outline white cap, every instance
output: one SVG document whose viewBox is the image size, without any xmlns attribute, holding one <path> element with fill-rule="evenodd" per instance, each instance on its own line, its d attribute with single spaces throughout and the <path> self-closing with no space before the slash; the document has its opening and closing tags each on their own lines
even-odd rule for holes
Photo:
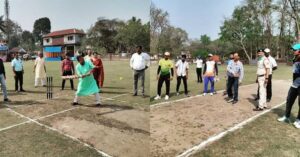
<svg viewBox="0 0 300 157">
<path fill-rule="evenodd" d="M 265 51 L 263 52 L 270 53 L 270 49 L 268 48 L 267 48 L 263 50 Z"/>
<path fill-rule="evenodd" d="M 170 52 L 165 52 L 164 55 L 166 56 L 170 56 Z"/>
<path fill-rule="evenodd" d="M 212 57 L 214 55 L 212 54 L 208 54 L 209 57 Z"/>
</svg>

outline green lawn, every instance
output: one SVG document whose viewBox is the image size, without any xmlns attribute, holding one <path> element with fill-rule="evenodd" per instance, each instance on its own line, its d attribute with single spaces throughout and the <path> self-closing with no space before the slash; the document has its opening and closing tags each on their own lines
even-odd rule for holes
<svg viewBox="0 0 300 157">
<path fill-rule="evenodd" d="M 189 94 L 191 95 L 195 95 L 200 94 L 203 92 L 203 88 L 204 84 L 197 83 L 195 64 L 191 64 L 190 67 L 189 73 L 188 86 Z M 156 79 L 157 65 L 153 63 L 150 72 L 150 78 L 151 82 L 150 93 L 151 98 L 150 99 L 151 104 L 157 103 L 165 101 L 164 99 L 156 101 L 153 99 L 156 95 L 157 91 L 157 81 Z M 279 64 L 278 68 L 279 69 L 275 71 L 273 75 L 273 79 L 284 80 L 293 78 L 292 77 L 292 67 L 285 64 Z M 242 85 L 252 84 L 255 83 L 256 79 L 256 66 L 252 65 L 246 65 L 244 66 L 245 70 L 245 76 Z M 225 85 L 226 81 L 225 77 L 226 73 L 226 65 L 223 65 L 219 66 L 219 75 L 220 81 L 215 84 L 216 91 L 217 90 L 221 90 L 225 89 Z M 175 100 L 180 99 L 185 97 L 183 93 L 183 84 L 181 84 L 180 91 L 182 94 L 178 96 L 176 96 L 176 79 L 173 79 L 171 82 L 170 97 L 169 101 L 170 100 Z M 162 92 L 162 96 L 164 96 L 165 92 L 165 85 L 163 85 Z"/>
</svg>

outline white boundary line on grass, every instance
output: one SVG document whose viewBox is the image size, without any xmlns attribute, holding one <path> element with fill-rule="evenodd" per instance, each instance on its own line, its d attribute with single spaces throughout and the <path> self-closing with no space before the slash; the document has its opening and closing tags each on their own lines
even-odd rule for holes
<svg viewBox="0 0 300 157">
<path fill-rule="evenodd" d="M 209 144 L 216 141 L 220 139 L 229 133 L 239 129 L 246 125 L 247 124 L 251 122 L 257 118 L 271 111 L 272 110 L 277 108 L 281 106 L 287 102 L 284 102 L 280 104 L 273 107 L 273 108 L 266 110 L 265 110 L 254 116 L 245 120 L 238 124 L 222 132 L 209 137 L 209 138 L 197 145 L 196 145 L 182 153 L 177 156 L 178 157 L 188 157 L 192 155 L 205 147 Z"/>
<path fill-rule="evenodd" d="M 24 115 L 17 112 L 13 110 L 6 105 L 7 106 L 9 111 L 19 116 L 28 120 L 29 121 L 46 128 L 53 131 L 61 134 L 72 139 L 73 140 L 80 143 L 89 148 L 92 149 L 96 150 L 98 153 L 105 157 L 111 157 L 111 156 L 102 151 L 97 149 L 90 145 L 86 143 L 81 141 L 75 137 L 74 137 L 70 135 L 66 134 L 59 130 L 49 126 L 41 123 Z"/>
<path fill-rule="evenodd" d="M 151 105 L 150 104 L 150 108 L 158 107 L 166 105 L 172 103 L 179 102 L 190 99 L 199 97 L 203 96 L 202 94 L 198 95 L 200 94 L 197 95 L 188 97 L 176 100 L 171 101 L 167 101 L 158 103 Z M 250 84 L 241 86 L 239 88 L 247 87 L 253 85 L 257 84 L 255 82 L 254 84 Z M 217 93 L 219 93 L 225 91 L 224 89 L 222 90 L 217 91 Z"/>
</svg>

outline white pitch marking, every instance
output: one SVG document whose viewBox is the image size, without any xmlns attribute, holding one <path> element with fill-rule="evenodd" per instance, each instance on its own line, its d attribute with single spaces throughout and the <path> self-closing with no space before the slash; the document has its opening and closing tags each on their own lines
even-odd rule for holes
<svg viewBox="0 0 300 157">
<path fill-rule="evenodd" d="M 189 149 L 177 156 L 178 157 L 188 157 L 193 154 L 202 149 L 206 146 L 212 142 L 216 141 L 220 139 L 229 133 L 241 128 L 247 124 L 251 122 L 257 118 L 269 112 L 274 109 L 279 107 L 286 103 L 287 102 L 280 103 L 282 104 L 277 105 L 270 109 L 262 111 L 262 112 L 252 117 L 247 119 L 236 125 L 222 132 L 209 137 L 208 139 L 204 141 L 197 145 L 196 145 Z"/>
<path fill-rule="evenodd" d="M 71 138 L 71 139 L 80 143 L 87 147 L 95 150 L 100 154 L 105 157 L 111 157 L 111 156 L 102 151 L 97 149 L 86 143 L 81 141 L 75 137 L 74 137 L 70 135 L 66 134 L 59 130 L 49 126 L 41 123 L 24 115 L 17 112 L 13 110 L 7 106 L 9 111 L 10 111 L 21 117 L 26 119 L 41 126 L 53 131 L 57 132 L 67 137 Z"/>
</svg>

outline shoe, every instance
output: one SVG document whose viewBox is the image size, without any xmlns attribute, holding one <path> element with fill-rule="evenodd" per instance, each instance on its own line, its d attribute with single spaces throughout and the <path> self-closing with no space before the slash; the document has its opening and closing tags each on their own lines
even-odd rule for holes
<svg viewBox="0 0 300 157">
<path fill-rule="evenodd" d="M 257 96 L 254 100 L 254 101 L 258 101 L 259 99 Z"/>
<path fill-rule="evenodd" d="M 161 98 L 162 97 L 158 95 L 153 99 L 156 100 L 160 100 Z"/>
<path fill-rule="evenodd" d="M 296 128 L 300 129 L 300 119 L 296 119 L 296 120 L 293 124 Z"/>
<path fill-rule="evenodd" d="M 169 98 L 169 96 L 167 94 L 165 97 L 165 100 L 168 100 Z"/>
<path fill-rule="evenodd" d="M 78 102 L 73 102 L 72 105 L 74 106 L 78 105 Z"/>
<path fill-rule="evenodd" d="M 5 97 L 4 102 L 10 102 L 12 101 L 7 98 L 6 99 Z"/>
<path fill-rule="evenodd" d="M 185 95 L 186 97 L 190 97 L 190 95 L 186 94 Z"/>
<path fill-rule="evenodd" d="M 137 96 L 137 93 L 134 93 L 133 96 Z"/>
<path fill-rule="evenodd" d="M 206 96 L 207 93 L 203 93 L 203 96 Z"/>
<path fill-rule="evenodd" d="M 22 89 L 23 90 L 19 90 L 22 92 L 26 92 L 26 91 Z"/>
<path fill-rule="evenodd" d="M 230 99 L 226 102 L 228 103 L 232 103 L 234 100 L 235 99 Z"/>
<path fill-rule="evenodd" d="M 267 99 L 267 102 L 270 102 L 271 100 L 272 99 Z"/>
<path fill-rule="evenodd" d="M 142 98 L 146 98 L 146 95 L 144 94 L 142 94 Z"/>
<path fill-rule="evenodd" d="M 102 105 L 99 103 L 94 106 L 96 107 L 100 107 Z"/>
<path fill-rule="evenodd" d="M 235 104 L 239 102 L 236 100 L 235 99 L 232 103 L 233 106 Z"/>
<path fill-rule="evenodd" d="M 263 111 L 264 109 L 258 107 L 254 109 L 252 110 L 254 111 Z"/>
<path fill-rule="evenodd" d="M 214 94 L 215 93 L 210 93 L 210 96 L 213 96 Z"/>
<path fill-rule="evenodd" d="M 277 121 L 282 122 L 290 123 L 290 118 L 289 118 L 285 116 L 278 118 Z"/>
<path fill-rule="evenodd" d="M 180 94 L 181 93 L 177 92 L 176 95 L 179 96 Z"/>
</svg>

